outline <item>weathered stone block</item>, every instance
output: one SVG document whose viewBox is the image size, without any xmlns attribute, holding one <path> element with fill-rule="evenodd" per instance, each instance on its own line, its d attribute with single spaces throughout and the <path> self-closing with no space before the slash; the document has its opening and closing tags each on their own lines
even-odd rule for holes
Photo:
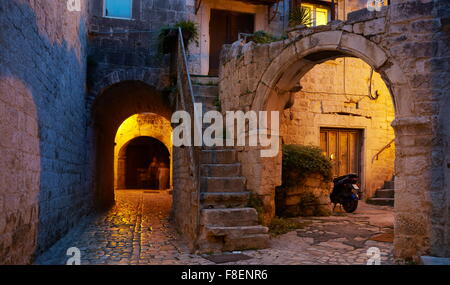
<svg viewBox="0 0 450 285">
<path fill-rule="evenodd" d="M 358 34 L 362 34 L 364 30 L 364 24 L 366 23 L 362 22 L 358 22 L 358 23 L 353 24 L 353 33 Z"/>
<path fill-rule="evenodd" d="M 342 30 L 350 33 L 353 32 L 353 26 L 351 25 L 344 25 L 342 28 Z"/>
<path fill-rule="evenodd" d="M 364 23 L 364 27 L 363 32 L 364 36 L 368 36 L 377 35 L 385 32 L 385 18 L 379 18 Z"/>
<path fill-rule="evenodd" d="M 258 218 L 256 210 L 252 208 L 232 208 L 230 209 L 203 209 L 201 216 L 201 224 L 206 226 L 210 225 L 227 227 L 232 226 L 254 226 L 258 225 Z"/>
<path fill-rule="evenodd" d="M 344 33 L 341 38 L 340 44 L 340 48 L 345 50 L 349 50 L 359 56 L 368 63 L 376 68 L 380 67 L 387 61 L 387 56 L 385 52 L 379 47 L 375 44 L 365 39 L 364 37 L 348 33 Z"/>
</svg>

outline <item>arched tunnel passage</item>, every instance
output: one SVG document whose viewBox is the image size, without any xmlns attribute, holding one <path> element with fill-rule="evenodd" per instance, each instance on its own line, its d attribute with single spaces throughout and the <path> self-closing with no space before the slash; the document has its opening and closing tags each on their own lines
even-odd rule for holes
<svg viewBox="0 0 450 285">
<path fill-rule="evenodd" d="M 115 137 L 114 156 L 114 190 L 125 189 L 134 189 L 139 188 L 150 189 L 172 189 L 172 155 L 173 151 L 172 142 L 172 127 L 170 123 L 166 118 L 154 113 L 147 112 L 132 115 L 123 122 L 118 129 Z M 141 178 L 138 178 L 139 175 L 134 178 L 128 178 L 136 181 L 131 185 L 127 185 L 126 180 L 126 176 L 132 172 L 136 172 L 136 166 L 130 166 L 129 157 L 134 154 L 132 150 L 130 155 L 127 154 L 128 148 L 137 138 L 147 138 L 156 142 L 147 145 L 147 147 L 141 148 L 141 155 L 136 157 L 142 160 L 138 165 L 140 164 L 139 169 Z M 162 175 L 169 178 L 168 182 L 155 183 L 156 178 L 150 179 L 149 167 L 154 156 L 159 169 L 161 163 L 161 170 L 156 176 Z"/>
<path fill-rule="evenodd" d="M 125 189 L 166 189 L 170 188 L 170 155 L 169 151 L 161 141 L 151 137 L 141 136 L 129 141 L 120 151 L 118 157 L 118 162 L 117 179 L 124 182 L 125 185 L 118 185 L 119 190 L 124 186 Z"/>
<path fill-rule="evenodd" d="M 96 205 L 100 208 L 106 208 L 114 204 L 114 156 L 115 138 L 117 131 L 122 123 L 128 118 L 133 115 L 148 112 L 156 114 L 170 121 L 172 110 L 166 96 L 152 86 L 140 81 L 124 81 L 112 85 L 104 89 L 98 96 L 93 105 L 93 128 L 95 148 L 95 189 Z"/>
</svg>

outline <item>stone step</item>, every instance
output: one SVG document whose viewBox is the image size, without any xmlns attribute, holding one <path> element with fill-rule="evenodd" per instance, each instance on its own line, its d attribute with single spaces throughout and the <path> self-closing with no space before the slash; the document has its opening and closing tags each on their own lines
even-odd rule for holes
<svg viewBox="0 0 450 285">
<path fill-rule="evenodd" d="M 206 192 L 201 194 L 201 198 L 202 208 L 241 208 L 246 206 L 248 202 L 250 196 L 250 192 L 218 192 L 214 193 Z"/>
<path fill-rule="evenodd" d="M 437 257 L 431 256 L 421 256 L 420 259 L 420 264 L 423 265 L 450 265 L 450 258 Z"/>
<path fill-rule="evenodd" d="M 246 179 L 243 177 L 200 177 L 200 191 L 203 192 L 245 192 Z"/>
<path fill-rule="evenodd" d="M 218 86 L 214 85 L 211 86 L 207 85 L 193 85 L 193 91 L 195 96 L 202 97 L 210 97 L 217 98 L 219 94 L 219 90 Z"/>
<path fill-rule="evenodd" d="M 236 143 L 231 140 L 227 140 L 226 137 L 226 133 L 224 132 L 224 128 L 218 128 L 216 133 L 215 131 L 212 138 L 218 138 L 222 145 L 223 146 L 212 145 L 214 146 L 208 146 L 204 145 L 203 148 L 205 150 L 225 150 L 223 149 L 230 150 L 236 150 Z M 212 125 L 208 123 L 203 123 L 202 128 L 202 134 L 205 134 L 205 130 Z M 227 146 L 228 143 L 228 145 L 232 144 L 234 146 Z"/>
<path fill-rule="evenodd" d="M 226 209 L 203 209 L 201 212 L 201 224 L 206 227 L 208 226 L 219 227 L 225 227 L 248 226 L 254 226 L 258 225 L 258 214 L 254 208 L 228 208 Z"/>
<path fill-rule="evenodd" d="M 206 106 L 206 107 L 217 108 L 215 105 L 217 101 L 217 97 L 207 96 L 199 96 L 195 95 L 194 98 L 196 103 L 202 103 L 204 107 Z"/>
<path fill-rule="evenodd" d="M 204 164 L 200 165 L 200 176 L 221 177 L 236 177 L 240 175 L 241 168 L 241 164 L 239 163 L 236 163 L 232 164 Z"/>
<path fill-rule="evenodd" d="M 394 206 L 394 198 L 368 198 L 366 202 L 370 204 L 377 205 L 390 206 Z"/>
<path fill-rule="evenodd" d="M 215 146 L 217 145 L 211 146 L 203 146 L 203 150 L 228 150 L 232 151 L 230 150 L 236 151 L 236 147 L 234 146 L 226 146 L 226 142 L 224 140 L 224 146 Z"/>
<path fill-rule="evenodd" d="M 206 103 L 208 104 L 202 103 L 202 113 L 204 114 L 210 111 L 218 111 L 218 107 L 212 104 Z M 209 127 L 210 124 L 204 123 L 202 126 L 202 131 L 204 132 L 207 127 Z M 200 103 L 197 101 L 196 99 L 196 103 Z"/>
<path fill-rule="evenodd" d="M 191 79 L 193 84 L 198 85 L 218 85 L 219 81 L 219 77 L 211 76 L 205 76 L 191 75 Z"/>
<path fill-rule="evenodd" d="M 268 248 L 270 238 L 267 232 L 267 228 L 260 226 L 247 226 L 245 227 L 209 227 L 204 229 L 199 240 L 199 252 L 218 252 L 242 250 L 259 249 Z"/>
<path fill-rule="evenodd" d="M 239 238 L 247 235 L 266 234 L 268 233 L 268 228 L 260 225 L 256 225 L 258 226 L 247 226 L 227 227 L 223 227 L 209 226 L 205 227 L 205 232 L 207 235 L 218 236 L 225 236 Z"/>
<path fill-rule="evenodd" d="M 384 184 L 383 188 L 386 189 L 395 189 L 394 182 L 395 181 L 385 181 Z"/>
<path fill-rule="evenodd" d="M 252 250 L 268 248 L 270 239 L 268 234 L 256 234 L 254 235 L 248 235 L 240 237 L 230 237 L 226 236 L 224 239 L 224 244 L 221 251 L 225 251 L 248 250 Z"/>
<path fill-rule="evenodd" d="M 394 189 L 378 189 L 377 191 L 376 189 L 375 196 L 373 197 L 378 198 L 394 198 L 395 194 L 395 193 Z"/>
<path fill-rule="evenodd" d="M 227 227 L 205 227 L 203 232 L 205 239 L 214 242 L 219 240 L 220 243 L 212 246 L 212 248 L 220 248 L 220 251 L 228 251 L 252 249 L 258 249 L 267 248 L 269 245 L 269 241 L 268 228 L 263 226 L 258 225 L 256 226 L 249 226 Z"/>
<path fill-rule="evenodd" d="M 200 154 L 200 164 L 233 164 L 237 162 L 237 151 L 233 149 L 221 149 L 217 150 L 202 150 Z"/>
</svg>

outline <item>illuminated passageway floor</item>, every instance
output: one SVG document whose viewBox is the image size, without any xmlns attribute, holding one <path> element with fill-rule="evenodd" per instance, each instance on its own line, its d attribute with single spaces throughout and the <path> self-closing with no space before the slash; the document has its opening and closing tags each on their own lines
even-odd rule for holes
<svg viewBox="0 0 450 285">
<path fill-rule="evenodd" d="M 110 211 L 85 220 L 36 260 L 36 264 L 65 264 L 70 257 L 65 254 L 69 247 L 79 247 L 81 255 L 81 264 L 215 264 L 199 255 L 190 254 L 185 242 L 175 229 L 169 220 L 172 198 L 168 192 L 152 193 L 136 190 L 116 191 L 116 204 Z M 367 250 L 372 247 L 380 248 L 381 264 L 393 264 L 393 251 L 392 236 L 393 212 L 391 207 L 372 206 L 362 203 L 354 214 L 349 214 L 339 211 L 330 217 L 293 218 L 306 226 L 282 235 L 271 238 L 271 248 L 259 250 L 251 250 L 241 252 L 252 258 L 226 264 L 366 264 L 368 259 Z"/>
</svg>

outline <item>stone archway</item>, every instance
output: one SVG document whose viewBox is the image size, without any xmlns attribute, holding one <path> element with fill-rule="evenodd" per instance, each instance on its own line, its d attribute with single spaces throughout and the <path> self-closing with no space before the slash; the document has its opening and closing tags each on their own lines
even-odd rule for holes
<svg viewBox="0 0 450 285">
<path fill-rule="evenodd" d="M 250 107 L 255 110 L 278 110 L 284 107 L 288 102 L 290 98 L 290 92 L 295 86 L 301 77 L 305 74 L 314 66 L 328 60 L 340 57 L 356 57 L 363 60 L 381 74 L 393 97 L 394 105 L 398 111 L 401 109 L 405 117 L 411 113 L 404 111 L 401 107 L 402 99 L 396 100 L 397 97 L 407 97 L 410 91 L 406 78 L 401 69 L 394 59 L 389 57 L 385 51 L 378 46 L 361 35 L 339 31 L 327 31 L 313 34 L 309 36 L 302 38 L 286 47 L 280 45 L 281 51 L 264 70 L 256 89 L 254 98 Z M 275 92 L 277 96 L 271 96 Z M 401 89 L 403 92 L 396 92 Z"/>
<path fill-rule="evenodd" d="M 114 202 L 114 144 L 115 136 L 119 127 L 125 119 L 135 114 L 149 112 L 157 114 L 170 121 L 172 112 L 167 99 L 162 93 L 158 91 L 153 87 L 141 81 L 123 81 L 109 86 L 102 91 L 95 100 L 93 107 L 93 123 L 95 162 L 95 190 L 96 204 L 101 208 L 111 206 Z"/>
<path fill-rule="evenodd" d="M 115 159 L 115 186 L 115 190 L 136 189 L 141 189 L 164 190 L 170 189 L 170 178 L 171 154 L 165 144 L 156 138 L 148 136 L 138 136 L 125 143 L 120 149 Z M 152 162 L 152 159 L 156 159 L 155 170 L 152 178 L 149 172 L 149 167 Z M 161 182 L 158 175 L 160 168 L 165 168 L 162 173 Z"/>
<path fill-rule="evenodd" d="M 395 109 L 395 119 L 393 125 L 396 137 L 396 152 L 395 253 L 398 258 L 413 258 L 431 252 L 437 252 L 431 243 L 438 245 L 437 241 L 442 242 L 445 236 L 434 231 L 444 226 L 439 220 L 433 218 L 433 205 L 429 193 L 432 182 L 432 157 L 433 147 L 430 140 L 426 140 L 436 135 L 433 126 L 433 117 L 428 115 L 425 111 L 411 102 L 411 98 L 417 98 L 411 80 L 411 74 L 405 75 L 409 70 L 401 50 L 393 49 L 397 54 L 385 48 L 392 44 L 387 40 L 380 44 L 374 43 L 373 38 L 350 32 L 359 24 L 353 22 L 347 25 L 343 23 L 334 27 L 330 25 L 319 29 L 307 29 L 291 32 L 289 40 L 262 45 L 235 43 L 224 52 L 220 86 L 222 107 L 226 110 L 246 109 L 257 110 L 271 110 L 280 111 L 292 104 L 292 93 L 298 90 L 299 79 L 315 65 L 330 59 L 347 56 L 360 58 L 380 73 L 392 95 Z M 260 158 L 256 164 L 253 157 L 258 155 L 254 150 L 245 150 L 241 156 L 241 162 L 250 188 L 260 196 L 265 203 L 265 211 L 273 214 L 273 188 L 280 184 L 281 170 L 281 156 L 274 158 Z M 370 20 L 386 25 L 384 17 L 378 18 L 371 16 Z M 239 82 L 231 87 L 230 82 Z M 381 30 L 378 40 L 383 37 Z"/>
<path fill-rule="evenodd" d="M 142 113 L 133 115 L 125 120 L 120 126 L 115 136 L 114 159 L 114 174 L 115 172 L 114 185 L 114 189 L 124 189 L 125 185 L 125 181 L 123 176 L 125 164 L 125 150 L 127 145 L 134 139 L 140 137 L 151 137 L 156 139 L 163 143 L 169 152 L 170 158 L 171 160 L 173 156 L 172 144 L 172 128 L 169 120 L 163 117 L 153 113 Z M 170 186 L 172 186 L 172 181 L 173 163 L 170 163 L 170 171 L 171 175 Z"/>
<path fill-rule="evenodd" d="M 430 181 L 427 171 L 427 167 L 422 163 L 420 170 L 415 162 L 410 164 L 404 162 L 421 160 L 422 155 L 411 154 L 405 157 L 402 142 L 412 135 L 420 136 L 427 123 L 414 116 L 414 110 L 410 109 L 408 98 L 412 97 L 412 92 L 401 69 L 394 59 L 389 57 L 386 51 L 362 36 L 340 31 L 326 31 L 305 37 L 283 50 L 280 54 L 265 71 L 258 86 L 252 106 L 254 110 L 282 110 L 291 100 L 291 90 L 303 75 L 315 65 L 329 59 L 344 56 L 353 56 L 362 59 L 380 73 L 389 89 L 394 102 L 395 118 L 393 125 L 396 135 L 397 154 L 396 165 L 396 193 L 395 210 L 396 214 L 395 227 L 395 248 L 397 256 L 401 257 L 408 256 L 411 248 L 415 248 L 420 253 L 428 247 L 428 241 L 431 236 L 429 221 L 427 217 L 430 213 L 429 204 L 422 202 L 426 199 L 427 186 L 423 185 L 420 191 L 410 189 L 407 176 L 409 172 L 420 176 L 423 181 Z M 407 134 L 403 131 L 408 128 Z"/>
</svg>

